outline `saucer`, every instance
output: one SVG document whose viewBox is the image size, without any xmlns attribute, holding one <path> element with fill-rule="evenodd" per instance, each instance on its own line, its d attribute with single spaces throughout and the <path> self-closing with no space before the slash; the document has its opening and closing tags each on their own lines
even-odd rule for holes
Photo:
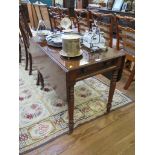
<svg viewBox="0 0 155 155">
<path fill-rule="evenodd" d="M 62 50 L 59 52 L 61 56 L 66 57 L 72 58 L 81 56 L 83 54 L 83 50 L 80 50 L 80 53 L 78 55 L 72 56 L 67 55 L 67 53 Z"/>
</svg>

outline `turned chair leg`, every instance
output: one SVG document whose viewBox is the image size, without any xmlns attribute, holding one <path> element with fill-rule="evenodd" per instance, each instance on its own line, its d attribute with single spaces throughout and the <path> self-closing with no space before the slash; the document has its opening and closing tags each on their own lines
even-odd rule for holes
<svg viewBox="0 0 155 155">
<path fill-rule="evenodd" d="M 126 83 L 124 87 L 124 88 L 126 91 L 129 87 L 134 78 L 135 74 L 135 66 L 134 66 L 131 72 L 127 82 Z"/>
<path fill-rule="evenodd" d="M 32 75 L 32 56 L 29 52 L 29 61 L 30 65 L 29 70 L 29 75 Z"/>
</svg>

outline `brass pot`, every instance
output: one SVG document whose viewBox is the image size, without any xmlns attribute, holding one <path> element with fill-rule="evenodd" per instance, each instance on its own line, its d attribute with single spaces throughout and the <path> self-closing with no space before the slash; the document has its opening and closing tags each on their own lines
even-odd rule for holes
<svg viewBox="0 0 155 155">
<path fill-rule="evenodd" d="M 65 52 L 68 57 L 72 57 L 76 56 L 80 54 L 80 36 L 76 35 L 65 35 L 63 36 L 62 37 L 62 48 L 63 52 Z"/>
</svg>

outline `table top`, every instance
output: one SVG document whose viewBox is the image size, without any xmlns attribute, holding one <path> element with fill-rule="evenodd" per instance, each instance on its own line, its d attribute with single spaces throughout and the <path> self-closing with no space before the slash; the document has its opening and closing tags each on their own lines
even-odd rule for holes
<svg viewBox="0 0 155 155">
<path fill-rule="evenodd" d="M 109 47 L 107 51 L 93 53 L 89 52 L 89 50 L 85 48 L 82 48 L 83 53 L 82 54 L 81 56 L 73 58 L 68 58 L 62 57 L 59 53 L 61 50 L 61 48 L 56 48 L 49 46 L 48 46 L 46 42 L 42 43 L 37 43 L 35 42 L 42 50 L 44 52 L 56 63 L 65 71 L 69 71 L 79 69 L 77 68 L 82 68 L 86 66 L 89 66 L 94 64 L 101 63 L 107 60 L 113 59 L 119 57 L 124 56 L 124 53 L 120 51 L 115 50 L 117 49 L 110 48 Z"/>
</svg>

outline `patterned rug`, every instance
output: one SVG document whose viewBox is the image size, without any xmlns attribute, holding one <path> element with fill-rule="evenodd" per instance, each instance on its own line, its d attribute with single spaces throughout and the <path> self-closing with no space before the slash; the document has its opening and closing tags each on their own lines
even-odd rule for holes
<svg viewBox="0 0 155 155">
<path fill-rule="evenodd" d="M 32 76 L 29 76 L 27 70 L 26 72 L 21 64 L 19 67 L 20 74 L 19 81 L 19 110 L 20 118 L 19 127 L 20 125 L 19 134 L 19 145 L 20 153 L 26 152 L 32 150 L 37 147 L 47 142 L 52 140 L 68 131 L 68 122 L 67 103 L 64 103 L 57 95 L 54 90 L 48 83 L 45 77 L 45 91 L 40 90 L 40 86 L 36 86 L 36 73 L 34 71 Z M 106 105 L 109 88 L 110 87 L 93 77 L 79 82 L 75 86 L 75 105 L 74 116 L 75 128 L 80 124 L 87 122 L 102 115 L 106 112 Z M 112 106 L 112 110 L 125 105 L 133 101 L 118 90 L 116 90 L 113 99 Z"/>
</svg>

